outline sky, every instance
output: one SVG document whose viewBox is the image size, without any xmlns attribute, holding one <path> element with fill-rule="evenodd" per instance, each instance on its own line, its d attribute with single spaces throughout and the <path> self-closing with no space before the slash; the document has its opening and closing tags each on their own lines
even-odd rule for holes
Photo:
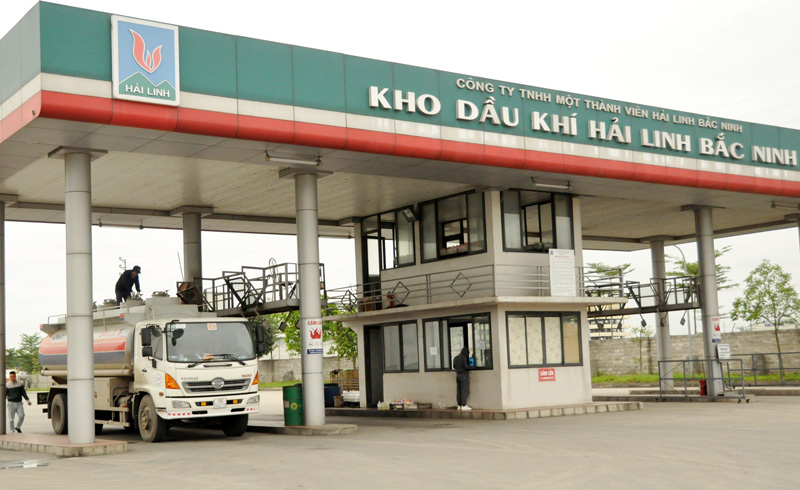
<svg viewBox="0 0 800 490">
<path fill-rule="evenodd" d="M 594 96 L 759 123 L 800 129 L 800 64 L 793 58 L 800 53 L 800 36 L 796 36 L 800 5 L 798 1 L 674 0 L 666 3 L 616 0 L 547 2 L 535 0 L 490 3 L 410 0 L 403 2 L 347 1 L 257 1 L 229 0 L 225 2 L 62 0 L 58 3 L 162 22 L 366 57 Z M 21 335 L 37 333 L 39 324 L 66 311 L 64 239 L 64 225 L 10 223 L 6 224 L 7 345 L 16 346 Z M 129 267 L 142 266 L 141 284 L 146 296 L 158 289 L 175 293 L 175 281 L 180 278 L 181 231 L 93 228 L 93 279 L 95 301 L 112 298 L 121 256 Z M 280 263 L 297 261 L 294 237 L 237 234 L 234 241 L 226 234 L 203 232 L 203 276 L 215 277 L 244 265 L 265 266 L 272 257 Z M 741 284 L 749 272 L 767 257 L 792 274 L 796 287 L 800 282 L 800 241 L 797 228 L 717 240 L 716 247 L 733 246 L 720 262 L 731 267 L 731 280 Z M 321 239 L 320 252 L 330 285 L 341 286 L 355 283 L 354 245 L 352 240 Z M 646 282 L 651 275 L 649 250 L 627 253 L 585 252 L 585 260 L 610 264 L 633 263 L 635 270 L 628 279 Z M 0 38 L 36 3 L 31 0 L 17 0 L 0 6 Z M 719 293 L 723 311 L 730 311 L 732 300 L 742 293 L 741 287 Z M 681 245 L 688 261 L 696 260 L 696 245 Z M 686 333 L 673 319 L 672 334 Z M 735 324 L 725 319 L 722 327 L 728 332 Z M 666 253 L 680 255 L 673 246 Z"/>
</svg>

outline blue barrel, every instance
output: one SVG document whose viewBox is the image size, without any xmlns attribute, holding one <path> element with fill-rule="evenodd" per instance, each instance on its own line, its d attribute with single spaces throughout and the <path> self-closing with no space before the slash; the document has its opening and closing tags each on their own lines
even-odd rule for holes
<svg viewBox="0 0 800 490">
<path fill-rule="evenodd" d="M 336 383 L 325 383 L 324 388 L 324 401 L 325 407 L 334 407 L 334 397 L 341 395 L 340 386 Z"/>
</svg>

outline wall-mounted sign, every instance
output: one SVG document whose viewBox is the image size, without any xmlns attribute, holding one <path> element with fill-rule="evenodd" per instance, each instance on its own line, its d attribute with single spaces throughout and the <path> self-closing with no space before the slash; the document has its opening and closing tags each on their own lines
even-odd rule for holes
<svg viewBox="0 0 800 490">
<path fill-rule="evenodd" d="M 574 250 L 554 249 L 549 250 L 550 282 L 551 296 L 577 296 Z"/>
<path fill-rule="evenodd" d="M 556 381 L 555 372 L 555 368 L 539 368 L 539 382 L 546 381 Z"/>
<path fill-rule="evenodd" d="M 178 27 L 118 16 L 112 16 L 112 81 L 114 98 L 150 103 L 175 106 L 179 105 L 179 93 L 180 87 L 179 72 Z"/>
<path fill-rule="evenodd" d="M 305 325 L 302 331 L 306 341 L 306 354 L 316 354 L 323 355 L 322 324 L 321 319 L 309 319 L 304 321 Z"/>
<path fill-rule="evenodd" d="M 716 345 L 717 349 L 717 355 L 718 359 L 731 359 L 731 353 L 729 344 L 724 344 L 720 343 Z"/>
<path fill-rule="evenodd" d="M 711 334 L 711 339 L 713 343 L 722 343 L 720 317 L 712 317 L 711 321 L 712 325 Z"/>
</svg>

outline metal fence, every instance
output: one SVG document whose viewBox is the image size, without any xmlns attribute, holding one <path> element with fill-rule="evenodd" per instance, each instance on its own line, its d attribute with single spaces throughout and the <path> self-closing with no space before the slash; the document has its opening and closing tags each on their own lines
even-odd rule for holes
<svg viewBox="0 0 800 490">
<path fill-rule="evenodd" d="M 752 381 L 748 379 L 745 381 L 752 386 L 775 386 L 800 385 L 800 352 L 790 352 L 776 353 L 753 353 L 731 354 L 731 357 L 739 358 L 743 361 L 745 374 L 748 378 L 752 377 Z M 778 379 L 771 380 L 763 379 L 759 380 L 758 376 L 764 376 L 766 375 L 777 375 Z"/>
<path fill-rule="evenodd" d="M 674 387 L 682 386 L 683 390 L 675 390 L 686 397 L 691 396 L 710 396 L 702 394 L 703 385 L 721 381 L 727 397 L 746 399 L 744 365 L 741 359 L 697 359 L 695 360 L 658 360 L 659 380 L 659 396 L 674 394 L 665 392 L 664 387 L 664 381 L 671 382 Z M 722 363 L 722 374 L 719 378 L 711 376 L 707 372 L 704 378 L 692 378 L 688 372 L 688 365 L 693 362 L 700 362 L 704 365 L 710 361 Z M 695 394 L 694 390 L 689 388 L 701 388 L 700 394 Z"/>
</svg>

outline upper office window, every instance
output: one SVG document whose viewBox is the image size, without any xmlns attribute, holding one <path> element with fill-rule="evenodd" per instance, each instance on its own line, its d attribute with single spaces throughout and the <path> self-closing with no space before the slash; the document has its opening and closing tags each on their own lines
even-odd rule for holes
<svg viewBox="0 0 800 490">
<path fill-rule="evenodd" d="M 422 258 L 424 262 L 455 256 L 482 252 L 486 251 L 484 207 L 483 193 L 471 192 L 424 203 L 420 205 L 421 225 Z"/>
<path fill-rule="evenodd" d="M 546 252 L 552 248 L 567 249 L 573 249 L 572 228 L 572 212 L 571 199 L 569 195 L 556 194 L 528 191 L 509 190 L 502 193 L 502 206 L 504 251 Z"/>
<path fill-rule="evenodd" d="M 413 217 L 408 219 L 401 209 L 367 217 L 362 219 L 362 237 L 365 241 L 365 249 L 368 260 L 367 265 L 368 273 L 372 276 L 378 275 L 378 271 L 414 264 L 415 258 L 413 213 L 408 214 Z"/>
</svg>

